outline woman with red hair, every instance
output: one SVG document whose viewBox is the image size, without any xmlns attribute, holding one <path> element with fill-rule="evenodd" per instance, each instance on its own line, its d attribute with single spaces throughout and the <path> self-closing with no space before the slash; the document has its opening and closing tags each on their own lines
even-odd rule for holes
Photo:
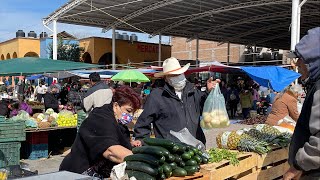
<svg viewBox="0 0 320 180">
<path fill-rule="evenodd" d="M 65 170 L 77 173 L 84 174 L 101 178 L 105 178 L 109 177 L 113 166 L 123 162 L 125 157 L 132 154 L 132 146 L 142 146 L 137 142 L 130 142 L 130 133 L 126 124 L 132 121 L 134 112 L 141 107 L 141 100 L 139 95 L 134 90 L 127 86 L 122 86 L 115 90 L 111 103 L 94 109 L 89 115 L 87 119 L 84 120 L 79 129 L 77 136 L 69 154 L 64 159 L 60 166 L 60 170 Z"/>
</svg>

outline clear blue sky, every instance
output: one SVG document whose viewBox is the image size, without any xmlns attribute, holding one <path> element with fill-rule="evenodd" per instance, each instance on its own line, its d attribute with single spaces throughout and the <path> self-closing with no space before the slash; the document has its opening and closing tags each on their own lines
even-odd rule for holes
<svg viewBox="0 0 320 180">
<path fill-rule="evenodd" d="M 45 31 L 49 34 L 52 34 L 42 24 L 42 18 L 46 17 L 52 12 L 60 7 L 69 0 L 0 0 L 0 42 L 2 42 L 15 37 L 15 32 L 20 29 L 24 30 L 26 34 L 30 31 L 33 30 L 39 35 L 40 32 Z M 102 28 L 97 28 L 81 26 L 65 24 L 58 23 L 58 31 L 66 31 L 78 37 L 100 36 L 101 37 L 111 37 L 111 32 L 101 33 Z M 139 37 L 139 41 L 154 42 L 158 42 L 158 37 L 156 37 L 149 39 L 147 34 L 136 33 Z M 170 38 L 166 37 L 163 37 L 163 42 L 168 42 Z"/>
</svg>

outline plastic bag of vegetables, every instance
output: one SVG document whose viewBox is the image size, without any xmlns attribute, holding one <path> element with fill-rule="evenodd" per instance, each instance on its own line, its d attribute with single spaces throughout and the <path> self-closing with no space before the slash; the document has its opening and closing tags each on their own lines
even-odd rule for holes
<svg viewBox="0 0 320 180">
<path fill-rule="evenodd" d="M 17 116 L 15 116 L 11 118 L 10 119 L 10 120 L 17 121 L 26 121 L 27 119 L 31 119 L 30 118 L 29 114 L 25 111 L 24 110 L 20 110 Z"/>
<path fill-rule="evenodd" d="M 219 128 L 228 126 L 230 124 L 229 119 L 226 108 L 225 101 L 224 97 L 220 90 L 219 85 L 220 84 L 217 84 L 215 89 L 211 91 L 205 102 L 202 117 L 202 119 L 200 123 L 201 127 L 205 129 Z"/>
</svg>

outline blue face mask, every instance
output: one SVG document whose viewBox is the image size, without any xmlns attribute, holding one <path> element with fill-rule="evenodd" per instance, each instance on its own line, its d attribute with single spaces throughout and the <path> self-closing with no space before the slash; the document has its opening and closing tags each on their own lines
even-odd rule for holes
<svg viewBox="0 0 320 180">
<path fill-rule="evenodd" d="M 129 123 L 133 120 L 133 116 L 131 114 L 127 113 L 122 113 L 120 120 L 119 118 L 118 121 L 119 122 L 124 125 L 128 124 Z"/>
</svg>

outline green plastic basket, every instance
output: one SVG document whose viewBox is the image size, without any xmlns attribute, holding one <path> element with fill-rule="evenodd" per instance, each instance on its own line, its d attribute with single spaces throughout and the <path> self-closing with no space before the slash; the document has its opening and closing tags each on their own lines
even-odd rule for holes
<svg viewBox="0 0 320 180">
<path fill-rule="evenodd" d="M 12 142 L 8 143 L 0 143 L 0 168 L 9 166 L 14 165 L 19 165 L 20 163 L 20 153 L 21 143 L 19 142 Z"/>
<path fill-rule="evenodd" d="M 24 141 L 26 140 L 25 125 L 26 124 L 22 121 L 13 121 L 3 120 L 1 121 L 0 122 L 0 143 L 5 142 L 9 142 Z"/>
</svg>

